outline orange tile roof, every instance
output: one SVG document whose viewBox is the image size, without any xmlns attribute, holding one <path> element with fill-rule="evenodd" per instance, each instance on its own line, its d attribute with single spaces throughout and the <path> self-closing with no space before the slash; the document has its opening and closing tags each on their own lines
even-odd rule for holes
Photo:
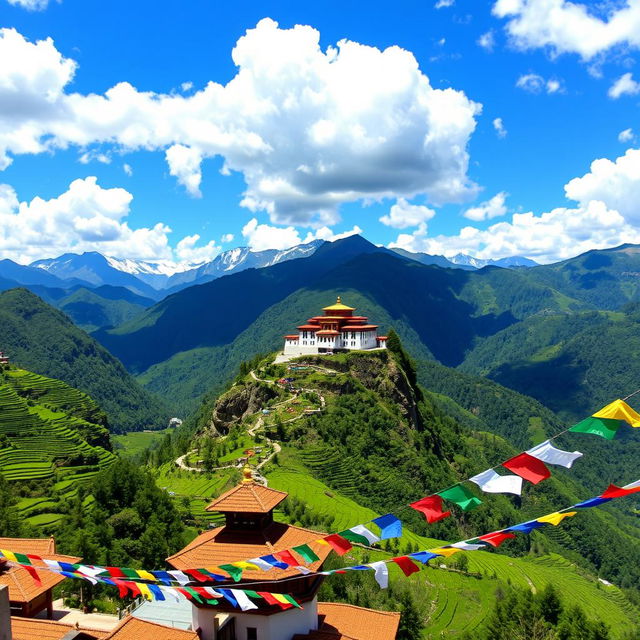
<svg viewBox="0 0 640 640">
<path fill-rule="evenodd" d="M 141 620 L 132 616 L 128 616 L 111 632 L 108 635 L 104 636 L 105 640 L 145 640 L 149 639 L 158 640 L 198 640 L 198 636 L 196 632 L 173 628 L 159 624 Z"/>
<path fill-rule="evenodd" d="M 0 539 L 0 549 L 6 549 L 15 552 L 26 554 L 30 554 L 42 556 L 56 553 L 55 537 L 45 538 L 0 538 Z"/>
<path fill-rule="evenodd" d="M 77 629 L 74 625 L 66 623 L 49 620 L 34 619 L 18 617 L 12 617 L 11 622 L 12 634 L 13 640 L 61 640 L 71 631 Z M 89 629 L 80 629 L 89 637 L 97 639 L 103 639 L 107 637 L 107 632 Z"/>
<path fill-rule="evenodd" d="M 296 634 L 291 640 L 395 640 L 400 620 L 400 613 L 374 610 L 341 603 L 318 603 L 319 627 L 317 631 L 313 631 L 307 634 Z"/>
<path fill-rule="evenodd" d="M 262 513 L 267 513 L 272 510 L 287 497 L 288 493 L 268 488 L 253 482 L 247 482 L 239 485 L 226 492 L 215 500 L 205 509 L 206 511 L 223 512 Z"/>
<path fill-rule="evenodd" d="M 226 527 L 220 527 L 204 533 L 199 536 L 182 550 L 167 559 L 168 563 L 178 570 L 194 568 L 208 568 L 215 572 L 214 566 L 271 554 L 303 544 L 309 544 L 321 560 L 307 566 L 313 571 L 317 571 L 331 551 L 330 546 L 313 543 L 324 535 L 314 531 L 277 522 L 273 522 L 267 527 L 261 530 L 226 530 Z M 264 581 L 276 580 L 301 574 L 294 568 L 285 570 L 274 569 L 268 572 L 246 570 L 243 574 L 243 579 Z"/>
</svg>

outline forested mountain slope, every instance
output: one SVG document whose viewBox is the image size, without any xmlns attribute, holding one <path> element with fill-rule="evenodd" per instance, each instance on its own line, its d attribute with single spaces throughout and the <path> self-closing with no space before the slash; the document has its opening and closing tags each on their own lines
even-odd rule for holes
<svg viewBox="0 0 640 640">
<path fill-rule="evenodd" d="M 62 380 L 70 385 L 87 393 L 97 401 L 108 414 L 110 427 L 116 431 L 139 430 L 145 428 L 162 428 L 166 423 L 169 413 L 161 401 L 140 386 L 124 368 L 122 364 L 93 339 L 75 325 L 61 312 L 53 308 L 32 293 L 24 289 L 14 289 L 0 293 L 0 348 L 8 353 L 12 362 L 37 373 Z"/>
</svg>

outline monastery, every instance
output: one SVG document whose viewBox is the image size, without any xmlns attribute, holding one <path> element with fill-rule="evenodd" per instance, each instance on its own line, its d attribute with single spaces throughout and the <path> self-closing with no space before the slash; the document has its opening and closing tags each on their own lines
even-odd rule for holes
<svg viewBox="0 0 640 640">
<path fill-rule="evenodd" d="M 355 308 L 343 304 L 339 296 L 335 304 L 323 308 L 324 315 L 312 317 L 304 324 L 297 327 L 298 334 L 285 335 L 284 356 L 292 356 L 329 353 L 352 350 L 368 350 L 386 348 L 387 336 L 377 336 L 378 325 L 368 324 L 368 317 L 354 315 Z"/>
<path fill-rule="evenodd" d="M 43 583 L 41 590 L 35 587 L 33 579 L 23 568 L 11 568 L 3 573 L 0 564 L 0 640 L 30 640 L 37 638 L 52 640 L 214 640 L 395 640 L 400 621 L 400 613 L 374 610 L 344 604 L 318 602 L 317 595 L 325 576 L 317 575 L 331 551 L 330 547 L 316 542 L 323 534 L 315 531 L 274 521 L 273 510 L 287 497 L 287 493 L 262 486 L 253 480 L 251 471 L 247 466 L 242 483 L 212 501 L 206 510 L 225 514 L 225 524 L 200 535 L 183 549 L 166 560 L 172 568 L 180 570 L 224 564 L 277 553 L 301 545 L 308 545 L 318 559 L 307 566 L 312 573 L 304 575 L 294 567 L 269 571 L 247 569 L 241 578 L 244 589 L 292 595 L 302 609 L 274 604 L 243 611 L 222 600 L 215 605 L 184 601 L 183 605 L 191 610 L 190 629 L 173 628 L 174 620 L 166 602 L 146 603 L 124 619 L 110 632 L 87 629 L 57 621 L 32 618 L 45 608 L 51 616 L 51 588 L 63 578 L 55 576 Z M 56 558 L 54 541 L 10 539 L 0 539 L 0 548 L 14 549 L 24 553 L 36 553 Z M 210 586 L 228 586 L 218 582 Z"/>
</svg>

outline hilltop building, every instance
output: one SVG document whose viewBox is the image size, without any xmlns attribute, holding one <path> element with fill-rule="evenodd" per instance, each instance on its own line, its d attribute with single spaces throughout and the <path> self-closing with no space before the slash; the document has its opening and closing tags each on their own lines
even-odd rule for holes
<svg viewBox="0 0 640 640">
<path fill-rule="evenodd" d="M 243 573 L 243 583 L 251 582 L 251 590 L 290 594 L 302 605 L 302 609 L 292 608 L 284 610 L 274 605 L 243 612 L 222 601 L 216 606 L 193 604 L 193 627 L 201 640 L 350 640 L 393 640 L 396 636 L 400 617 L 398 613 L 377 611 L 346 605 L 317 602 L 317 594 L 324 577 L 315 574 L 303 575 L 293 567 L 288 569 L 265 572 L 261 570 L 248 570 Z M 182 550 L 166 560 L 172 567 L 179 570 L 223 564 L 276 553 L 304 544 L 309 544 L 319 559 L 308 566 L 311 571 L 319 571 L 330 552 L 330 547 L 314 542 L 323 535 L 314 531 L 273 521 L 273 510 L 287 497 L 286 493 L 259 485 L 252 479 L 251 472 L 247 467 L 242 483 L 219 497 L 206 510 L 225 514 L 225 525 L 202 534 Z"/>
<path fill-rule="evenodd" d="M 339 296 L 335 304 L 323 308 L 324 315 L 312 317 L 304 324 L 297 327 L 298 334 L 285 335 L 284 356 L 293 356 L 353 350 L 369 350 L 386 348 L 387 336 L 377 336 L 378 325 L 369 324 L 368 317 L 354 315 L 355 308 L 343 304 Z"/>
<path fill-rule="evenodd" d="M 2 351 L 0 351 L 0 365 L 9 364 L 9 357 Z"/>
</svg>

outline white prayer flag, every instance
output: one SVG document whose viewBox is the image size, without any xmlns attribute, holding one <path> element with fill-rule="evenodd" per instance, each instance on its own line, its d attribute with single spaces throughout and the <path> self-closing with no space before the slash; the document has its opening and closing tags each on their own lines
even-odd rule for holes
<svg viewBox="0 0 640 640">
<path fill-rule="evenodd" d="M 631 483 L 624 486 L 623 488 L 626 489 L 633 489 L 639 487 L 640 487 L 640 480 L 638 480 L 636 481 Z"/>
<path fill-rule="evenodd" d="M 162 585 L 158 585 L 158 587 L 164 595 L 172 599 L 176 602 L 180 602 L 181 598 L 184 599 L 186 598 L 183 595 L 176 591 L 175 588 L 169 587 Z"/>
<path fill-rule="evenodd" d="M 230 589 L 231 592 L 236 599 L 242 611 L 245 611 L 258 608 L 257 605 L 250 600 L 244 591 L 234 589 Z"/>
<path fill-rule="evenodd" d="M 562 466 L 566 468 L 570 468 L 575 460 L 583 456 L 581 452 L 576 451 L 570 452 L 559 449 L 553 446 L 549 439 L 526 452 L 528 454 L 542 461 L 550 464 Z"/>
<path fill-rule="evenodd" d="M 57 561 L 51 560 L 43 559 L 44 563 L 51 569 L 55 571 L 62 571 L 62 569 L 60 565 Z"/>
<path fill-rule="evenodd" d="M 368 540 L 369 544 L 373 544 L 380 541 L 380 538 L 370 531 L 366 526 L 362 525 L 357 525 L 349 529 L 349 531 L 362 536 Z"/>
<path fill-rule="evenodd" d="M 181 585 L 186 585 L 193 581 L 192 578 L 181 571 L 177 570 L 173 570 L 166 572 L 169 574 Z"/>
<path fill-rule="evenodd" d="M 224 598 L 223 594 L 211 587 L 204 587 L 204 590 L 210 595 L 214 598 Z"/>
<path fill-rule="evenodd" d="M 249 562 L 256 565 L 261 569 L 264 571 L 268 571 L 274 569 L 273 565 L 259 558 L 253 558 L 248 560 L 248 563 Z"/>
<path fill-rule="evenodd" d="M 301 573 L 305 575 L 312 573 L 307 567 L 301 566 L 296 566 L 292 568 L 294 568 L 300 572 Z"/>
<path fill-rule="evenodd" d="M 468 479 L 478 485 L 483 492 L 492 493 L 511 493 L 517 495 L 521 495 L 522 485 L 523 480 L 520 476 L 512 475 L 507 475 L 501 476 L 492 469 L 487 470 Z"/>
<path fill-rule="evenodd" d="M 387 564 L 383 561 L 376 561 L 378 562 L 369 563 L 368 567 L 369 566 L 374 569 L 375 573 L 375 578 L 380 587 L 384 589 L 388 587 L 389 577 L 389 573 Z"/>
<path fill-rule="evenodd" d="M 465 550 L 472 551 L 486 548 L 486 545 L 482 544 L 475 544 L 464 542 L 458 542 L 447 546 Z"/>
</svg>

